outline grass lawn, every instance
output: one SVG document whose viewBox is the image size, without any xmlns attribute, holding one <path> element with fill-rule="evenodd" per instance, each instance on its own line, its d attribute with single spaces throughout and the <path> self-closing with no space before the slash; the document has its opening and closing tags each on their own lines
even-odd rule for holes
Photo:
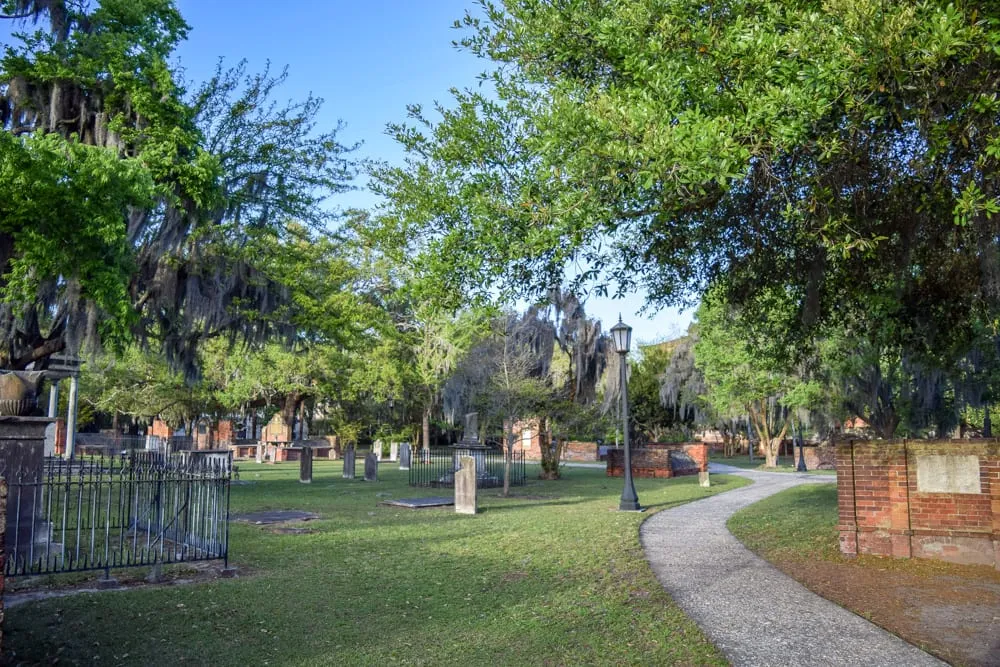
<svg viewBox="0 0 1000 667">
<path fill-rule="evenodd" d="M 739 456 L 728 458 L 718 455 L 710 455 L 710 462 L 722 464 L 749 470 L 756 470 L 768 472 L 796 472 L 797 458 L 782 456 L 779 457 L 775 468 L 769 468 L 765 467 L 763 458 L 755 456 L 753 463 L 751 464 L 747 456 Z M 807 474 L 822 475 L 836 475 L 836 470 L 809 470 Z"/>
<path fill-rule="evenodd" d="M 839 559 L 837 523 L 837 486 L 832 484 L 805 484 L 771 496 L 734 514 L 727 523 L 729 530 L 750 549 L 770 559 L 792 556 L 804 559 Z"/>
<path fill-rule="evenodd" d="M 408 510 L 376 505 L 385 498 L 448 494 L 448 490 L 414 489 L 406 485 L 406 472 L 382 464 L 378 483 L 341 479 L 341 462 L 317 462 L 312 485 L 299 485 L 295 463 L 273 466 L 240 463 L 241 479 L 253 483 L 232 488 L 232 511 L 299 509 L 318 513 L 321 519 L 295 525 L 311 529 L 308 534 L 281 534 L 268 527 L 232 523 L 230 558 L 242 571 L 241 578 L 181 586 L 155 587 L 79 595 L 26 604 L 8 610 L 4 638 L 5 657 L 14 662 L 126 664 L 300 665 L 319 664 L 725 664 L 725 659 L 661 589 L 642 555 L 637 527 L 649 514 L 615 512 L 622 482 L 594 469 L 565 468 L 562 481 L 532 481 L 504 500 L 496 489 L 480 491 L 480 515 L 458 516 L 450 509 Z M 653 511 L 744 485 L 745 480 L 716 474 L 711 489 L 700 489 L 695 478 L 635 481 L 640 500 Z"/>
</svg>

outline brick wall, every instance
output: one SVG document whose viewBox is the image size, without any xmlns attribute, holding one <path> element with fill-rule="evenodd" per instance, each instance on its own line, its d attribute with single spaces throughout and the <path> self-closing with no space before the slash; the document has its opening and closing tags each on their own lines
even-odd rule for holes
<svg viewBox="0 0 1000 667">
<path fill-rule="evenodd" d="M 836 446 L 840 548 L 846 555 L 867 554 L 900 557 L 932 558 L 958 563 L 991 565 L 1000 569 L 1000 441 L 958 441 L 846 442 Z"/>
<path fill-rule="evenodd" d="M 165 439 L 169 439 L 172 435 L 172 430 L 167 423 L 159 419 L 154 419 L 154 420 L 147 434 Z"/>
<path fill-rule="evenodd" d="M 4 609 L 3 599 L 4 595 L 5 579 L 5 540 L 6 518 L 7 490 L 7 483 L 5 479 L 0 476 L 0 652 L 2 652 Z"/>
<path fill-rule="evenodd" d="M 569 441 L 565 443 L 561 460 L 565 461 L 588 462 L 595 462 L 599 460 L 597 442 L 592 442 Z"/>
<path fill-rule="evenodd" d="M 709 445 L 702 443 L 674 444 L 653 443 L 645 447 L 633 449 L 631 453 L 632 473 L 634 477 L 667 478 L 679 475 L 697 474 L 708 470 L 708 455 Z M 624 475 L 624 449 L 609 449 L 607 460 L 607 476 L 619 477 Z M 682 450 L 694 460 L 698 467 L 694 470 L 674 471 L 671 464 L 670 451 Z"/>
<path fill-rule="evenodd" d="M 836 468 L 836 451 L 834 447 L 829 445 L 824 445 L 806 444 L 802 448 L 807 470 L 830 469 Z M 789 451 L 794 451 L 794 462 L 797 465 L 799 458 L 799 448 L 795 446 L 794 450 L 789 447 Z"/>
</svg>

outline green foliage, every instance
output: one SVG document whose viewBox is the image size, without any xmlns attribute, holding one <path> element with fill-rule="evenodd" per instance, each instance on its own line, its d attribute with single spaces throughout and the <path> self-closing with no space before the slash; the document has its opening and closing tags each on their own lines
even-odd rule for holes
<svg viewBox="0 0 1000 667">
<path fill-rule="evenodd" d="M 662 442 L 675 428 L 680 425 L 674 410 L 663 405 L 661 398 L 662 377 L 669 364 L 676 345 L 671 341 L 642 346 L 640 358 L 631 367 L 628 382 L 629 415 L 637 430 L 647 439 L 654 442 Z"/>
<path fill-rule="evenodd" d="M 818 384 L 808 381 L 782 358 L 771 356 L 741 329 L 733 308 L 713 292 L 704 299 L 697 313 L 698 340 L 695 346 L 696 365 L 704 376 L 707 387 L 704 399 L 714 413 L 724 419 L 746 414 L 755 430 L 769 467 L 776 465 L 778 450 L 791 425 L 794 410 L 809 408 L 823 396 L 823 388 Z M 766 317 L 768 313 L 757 313 Z"/>
<path fill-rule="evenodd" d="M 586 267 L 576 277 L 602 291 L 630 292 L 642 283 L 656 304 L 684 302 L 713 285 L 749 313 L 759 312 L 777 294 L 794 305 L 779 318 L 768 318 L 766 339 L 786 345 L 808 340 L 819 325 L 846 311 L 866 313 L 866 327 L 888 329 L 894 346 L 927 356 L 968 352 L 978 318 L 994 319 L 1000 308 L 996 238 L 997 174 L 1000 139 L 995 73 L 1000 65 L 1000 12 L 981 3 L 888 3 L 872 0 L 734 2 L 708 6 L 699 2 L 553 3 L 542 0 L 482 2 L 481 15 L 466 17 L 464 47 L 486 61 L 488 92 L 458 91 L 435 123 L 415 108 L 412 125 L 392 128 L 410 158 L 406 168 L 377 171 L 375 179 L 388 198 L 390 233 L 423 239 L 427 268 L 484 292 L 541 294 L 571 267 Z"/>
</svg>

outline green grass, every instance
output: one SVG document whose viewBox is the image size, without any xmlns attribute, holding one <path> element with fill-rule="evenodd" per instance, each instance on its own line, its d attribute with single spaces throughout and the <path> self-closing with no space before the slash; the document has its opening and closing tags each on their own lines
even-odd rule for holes
<svg viewBox="0 0 1000 667">
<path fill-rule="evenodd" d="M 735 513 L 726 524 L 729 530 L 750 549 L 769 559 L 781 558 L 787 556 L 806 559 L 839 559 L 837 524 L 837 489 L 835 484 L 807 484 L 778 493 Z"/>
<path fill-rule="evenodd" d="M 751 465 L 747 456 L 739 456 L 728 458 L 718 455 L 710 455 L 710 461 L 721 464 L 728 465 L 748 470 L 756 470 L 770 472 L 797 472 L 797 458 L 785 456 L 779 457 L 776 467 L 772 468 L 765 467 L 763 458 L 759 457 L 755 457 Z M 836 475 L 836 470 L 809 470 L 807 474 L 820 475 Z"/>
<path fill-rule="evenodd" d="M 601 470 L 565 468 L 563 481 L 529 483 L 504 500 L 496 490 L 481 491 L 479 516 L 459 516 L 449 509 L 407 510 L 376 505 L 385 498 L 439 494 L 434 490 L 408 488 L 404 472 L 383 465 L 378 484 L 341 479 L 339 462 L 317 462 L 313 484 L 298 484 L 296 464 L 272 466 L 241 463 L 241 478 L 254 484 L 232 487 L 233 512 L 267 509 L 301 509 L 318 513 L 322 519 L 299 525 L 315 531 L 299 535 L 277 534 L 263 527 L 233 523 L 230 556 L 246 576 L 194 585 L 78 595 L 24 605 L 7 611 L 4 646 L 8 660 L 31 663 L 174 664 L 181 662 L 218 665 L 405 664 L 726 664 L 722 655 L 664 594 L 643 557 L 638 538 L 638 526 L 651 512 L 745 484 L 745 479 L 716 475 L 710 489 L 699 488 L 696 478 L 635 481 L 639 497 L 650 513 L 616 513 L 622 480 L 606 478 Z"/>
</svg>

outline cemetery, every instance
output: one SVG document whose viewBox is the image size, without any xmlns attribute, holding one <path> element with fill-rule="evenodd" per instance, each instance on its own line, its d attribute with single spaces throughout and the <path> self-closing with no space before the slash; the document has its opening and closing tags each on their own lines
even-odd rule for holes
<svg viewBox="0 0 1000 667">
<path fill-rule="evenodd" d="M 288 4 L 275 13 L 259 4 L 186 0 L 0 0 L 0 664 L 917 665 L 1000 665 L 1000 450 L 992 428 L 1000 402 L 1000 14 L 996 3 L 761 0 L 756 3 L 531 0 Z"/>
</svg>

